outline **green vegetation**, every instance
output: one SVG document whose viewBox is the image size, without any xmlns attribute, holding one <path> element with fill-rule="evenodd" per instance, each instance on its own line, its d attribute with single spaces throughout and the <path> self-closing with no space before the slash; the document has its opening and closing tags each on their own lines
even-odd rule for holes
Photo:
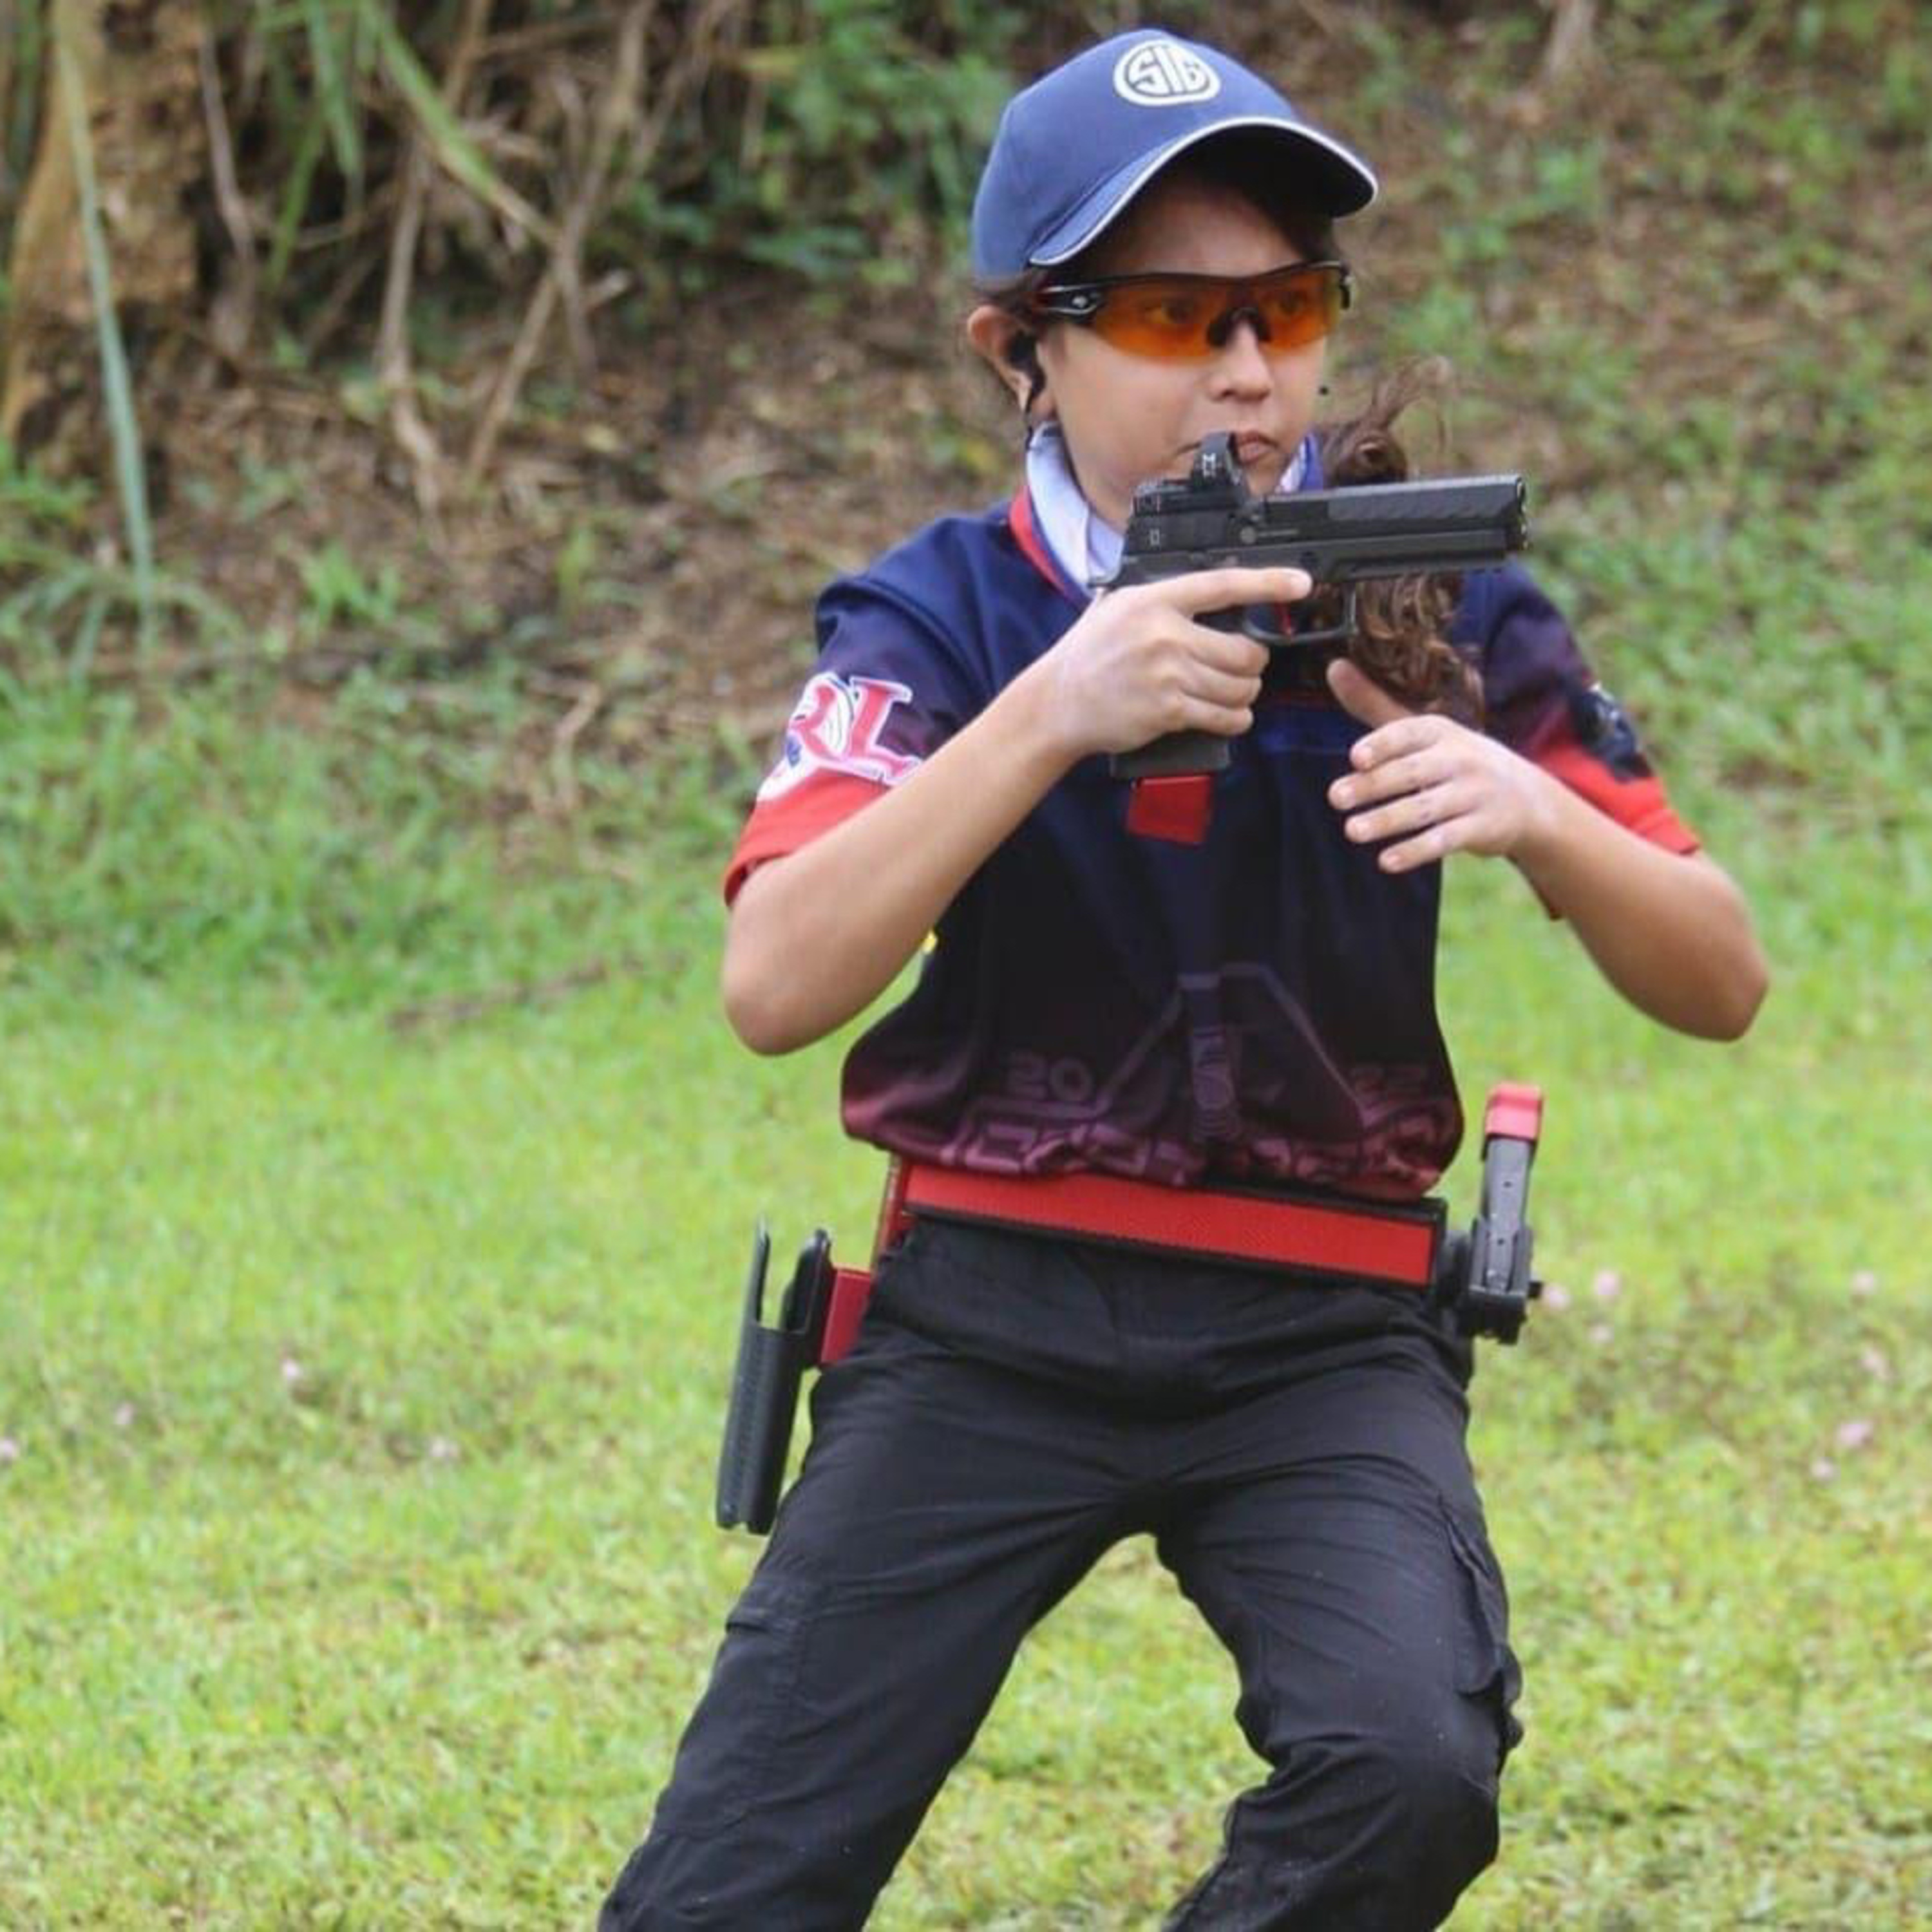
<svg viewBox="0 0 1932 1932">
<path fill-rule="evenodd" d="M 716 1014 L 716 876 L 755 761 L 724 740 L 644 757 L 617 728 L 658 673 L 608 668 L 609 709 L 578 738 L 532 712 L 532 666 L 590 611 L 663 594 L 626 548 L 631 510 L 592 502 L 561 519 L 553 609 L 500 620 L 444 597 L 350 524 L 292 551 L 290 615 L 258 622 L 160 533 L 154 596 L 175 626 L 164 674 L 116 650 L 136 586 L 95 537 L 112 505 L 0 453 L 0 1922 L 12 1927 L 580 1925 L 642 1823 L 754 1545 L 708 1527 L 712 1460 L 749 1222 L 769 1211 L 782 1244 L 822 1216 L 852 1254 L 869 1231 L 878 1162 L 833 1127 L 838 1042 L 777 1064 L 742 1054 Z M 1454 1922 L 1468 1928 L 1932 1926 L 1932 1493 L 1929 941 L 1932 929 L 1932 527 L 1922 470 L 1932 439 L 1932 288 L 1897 268 L 1932 238 L 1923 198 L 1886 199 L 1932 159 L 1932 48 L 1887 0 L 1764 9 L 1691 2 L 1604 10 L 1593 88 L 1538 98 L 1540 9 L 1478 7 L 1476 33 L 1369 6 L 1285 70 L 1385 166 L 1390 202 L 1364 232 L 1349 367 L 1448 346 L 1464 371 L 1458 454 L 1535 478 L 1538 563 L 1660 754 L 1678 804 L 1751 892 L 1778 977 L 1760 1027 L 1735 1049 L 1665 1037 L 1622 1011 L 1503 868 L 1459 865 L 1450 890 L 1443 1004 L 1467 1088 L 1532 1076 L 1551 1094 L 1537 1212 L 1543 1270 L 1564 1292 L 1480 1372 L 1475 1444 L 1528 1678 L 1502 1860 Z M 1250 1778 L 1226 1662 L 1140 1546 L 1128 1545 L 1045 1625 L 878 1915 L 885 1932 L 1146 1924 L 1211 1850 L 1223 1800 Z M 772 50 L 766 148 L 720 147 L 740 172 L 675 273 L 747 239 L 760 170 L 820 174 L 802 48 L 829 20 L 908 47 L 946 17 L 853 4 L 795 10 Z M 366 28 L 368 4 L 262 11 L 289 61 Z M 917 403 L 962 498 L 988 494 L 974 422 L 932 397 Z M 851 261 L 843 239 L 920 188 L 908 175 L 870 212 L 828 199 L 793 267 Z M 310 492 L 300 456 L 268 449 L 237 470 L 250 521 Z M 347 81 L 302 122 L 317 182 L 354 139 Z M 1006 45 L 986 24 L 946 44 L 992 64 Z"/>
<path fill-rule="evenodd" d="M 761 1064 L 733 1048 L 713 1014 L 709 866 L 673 857 L 636 884 L 496 886 L 429 866 L 418 951 L 400 948 L 404 908 L 374 900 L 369 934 L 327 934 L 303 976 L 234 971 L 218 946 L 150 977 L 64 968 L 23 977 L 0 1002 L 0 1269 L 9 1336 L 0 1368 L 7 1598 L 0 1613 L 0 1904 L 20 1924 L 579 1924 L 643 1816 L 752 1546 L 708 1528 L 708 1486 L 746 1229 L 760 1209 L 795 1232 L 822 1212 L 851 1248 L 867 1228 L 877 1162 L 828 1133 L 836 1051 Z M 1785 974 L 1759 1036 L 1729 1054 L 1661 1037 L 1616 1010 L 1512 880 L 1472 867 L 1457 880 L 1446 1006 L 1471 1082 L 1534 1070 L 1553 1096 L 1539 1190 L 1545 1267 L 1569 1297 L 1484 1368 L 1476 1448 L 1515 1597 L 1531 1736 L 1512 1773 L 1510 1851 L 1459 1924 L 1910 1924 L 1932 1871 L 1924 1638 L 1928 1286 L 1918 1231 L 1932 1134 L 1894 1095 L 1932 1037 L 1866 842 L 1823 865 L 1748 864 Z M 887 1927 L 1144 1923 L 1187 1862 L 1208 1853 L 1221 1797 L 1246 1778 L 1227 1667 L 1140 1547 L 1129 1546 L 1046 1627 L 880 1916 Z M 478 999 L 603 960 L 609 979 L 554 998 Z M 272 905 L 268 880 L 232 862 L 235 904 Z"/>
</svg>

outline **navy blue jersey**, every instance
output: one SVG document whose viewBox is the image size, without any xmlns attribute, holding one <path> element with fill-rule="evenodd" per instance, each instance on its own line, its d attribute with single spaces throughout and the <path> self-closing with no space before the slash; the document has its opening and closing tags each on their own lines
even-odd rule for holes
<svg viewBox="0 0 1932 1932">
<path fill-rule="evenodd" d="M 1372 850 L 1349 842 L 1326 794 L 1364 728 L 1324 697 L 1264 690 L 1252 731 L 1233 742 L 1202 843 L 1178 845 L 1126 829 L 1127 790 L 1097 756 L 1076 764 L 991 856 L 944 913 L 910 995 L 862 1036 L 845 1062 L 842 1103 L 848 1131 L 889 1150 L 945 1165 L 1009 1173 L 1098 1169 L 1185 1185 L 1280 1179 L 1384 1197 L 1425 1192 L 1454 1155 L 1462 1122 L 1432 991 L 1441 867 L 1385 874 Z M 798 848 L 903 779 L 1072 625 L 1087 604 L 1039 542 L 1025 496 L 981 517 L 943 518 L 823 595 L 817 612 L 820 656 L 734 854 L 724 887 L 728 900 L 755 866 Z M 1563 620 L 1526 572 L 1514 566 L 1471 574 L 1451 634 L 1483 676 L 1490 730 L 1640 834 L 1673 850 L 1694 850 L 1620 710 L 1600 691 Z"/>
</svg>

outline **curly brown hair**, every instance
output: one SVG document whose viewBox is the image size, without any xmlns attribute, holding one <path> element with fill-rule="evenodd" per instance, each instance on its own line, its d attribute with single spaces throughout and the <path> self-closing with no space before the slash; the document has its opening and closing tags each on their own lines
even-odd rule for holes
<svg viewBox="0 0 1932 1932">
<path fill-rule="evenodd" d="M 1462 580 L 1454 574 L 1408 575 L 1357 586 L 1356 628 L 1346 648 L 1348 659 L 1403 703 L 1416 710 L 1443 712 L 1469 724 L 1480 724 L 1484 706 L 1481 682 L 1474 665 L 1446 639 L 1460 596 Z M 1440 358 L 1424 358 L 1400 365 L 1376 384 L 1361 412 L 1349 418 L 1316 426 L 1325 482 L 1331 488 L 1404 481 L 1412 473 L 1409 458 L 1394 427 L 1403 412 L 1418 401 L 1439 405 L 1448 386 L 1448 365 Z M 1318 593 L 1311 608 L 1311 621 L 1324 628 L 1340 620 L 1340 595 L 1331 590 Z"/>
</svg>

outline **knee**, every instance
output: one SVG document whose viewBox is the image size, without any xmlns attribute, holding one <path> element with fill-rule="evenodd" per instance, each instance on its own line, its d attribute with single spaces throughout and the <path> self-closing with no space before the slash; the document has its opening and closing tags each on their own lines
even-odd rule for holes
<svg viewBox="0 0 1932 1932">
<path fill-rule="evenodd" d="M 1357 1750 L 1370 1776 L 1403 1814 L 1424 1820 L 1436 1814 L 1461 1819 L 1477 1810 L 1493 1816 L 1497 1807 L 1499 1771 L 1496 1732 L 1477 1713 L 1458 1713 L 1456 1720 L 1438 1725 L 1417 1725 L 1389 1736 L 1362 1740 Z"/>
<path fill-rule="evenodd" d="M 1285 1750 L 1267 1785 L 1238 1800 L 1229 1816 L 1226 1854 L 1170 1919 L 1169 1927 L 1321 1927 L 1323 1932 L 1426 1932 L 1447 1919 L 1460 1894 L 1494 1858 L 1498 1840 L 1494 1754 L 1473 1765 L 1462 1739 L 1432 1726 L 1405 1725 L 1305 1738 Z"/>
<path fill-rule="evenodd" d="M 1422 1892 L 1450 1900 L 1495 1859 L 1499 1838 L 1498 1754 L 1496 1732 L 1480 1712 L 1463 1707 L 1438 1722 L 1420 1722 L 1352 1740 L 1340 1751 L 1336 1772 L 1354 1790 L 1353 1808 L 1376 1848 L 1376 1860 L 1382 1871 Z"/>
<path fill-rule="evenodd" d="M 1513 1708 L 1520 1679 L 1513 1654 L 1500 1642 L 1490 1641 L 1471 1655 L 1469 1667 L 1448 1681 L 1409 1684 L 1362 1713 L 1357 1726 L 1337 1742 L 1343 1777 L 1358 1783 L 1368 1814 L 1386 1822 L 1384 1841 L 1412 1847 L 1423 1864 L 1466 1884 L 1493 1860 L 1498 1846 L 1500 1779 L 1504 1762 L 1522 1734 Z"/>
</svg>

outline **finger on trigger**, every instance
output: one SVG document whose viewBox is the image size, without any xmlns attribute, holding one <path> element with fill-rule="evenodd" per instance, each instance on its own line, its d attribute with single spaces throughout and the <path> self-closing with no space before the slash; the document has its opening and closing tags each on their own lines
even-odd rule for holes
<svg viewBox="0 0 1932 1932">
<path fill-rule="evenodd" d="M 1225 608 L 1298 602 L 1309 594 L 1312 582 L 1306 572 L 1286 566 L 1264 568 L 1228 566 L 1190 573 L 1167 580 L 1180 607 L 1190 613 Z"/>
</svg>

